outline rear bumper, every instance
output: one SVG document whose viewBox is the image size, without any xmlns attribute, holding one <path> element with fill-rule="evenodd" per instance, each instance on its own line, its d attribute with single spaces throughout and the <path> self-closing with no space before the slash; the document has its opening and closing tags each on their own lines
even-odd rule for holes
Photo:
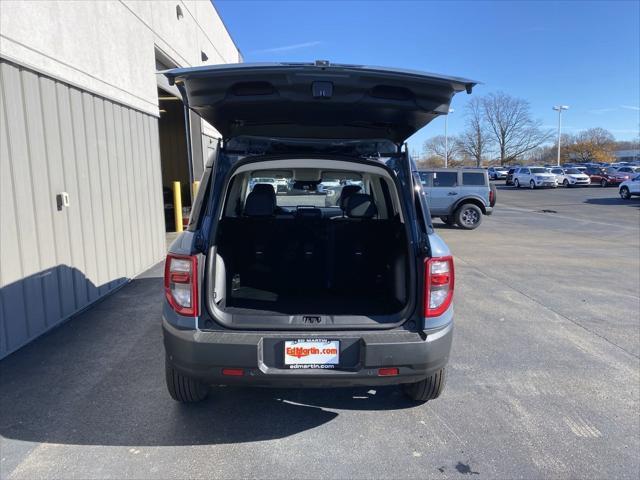
<svg viewBox="0 0 640 480">
<path fill-rule="evenodd" d="M 341 332 L 308 333 L 298 332 L 277 332 L 203 331 L 177 329 L 163 319 L 164 341 L 167 359 L 177 371 L 210 384 L 298 387 L 323 387 L 387 385 L 416 382 L 425 378 L 446 365 L 451 347 L 453 328 L 452 322 L 441 328 L 426 335 L 408 331 L 360 332 L 347 331 Z M 341 363 L 345 358 L 345 365 L 333 370 L 307 369 L 289 369 L 282 366 L 284 341 L 302 338 L 319 338 L 341 340 Z M 378 376 L 378 369 L 383 367 L 397 367 L 400 373 L 396 376 Z M 222 368 L 242 368 L 244 376 L 226 376 L 222 374 Z"/>
</svg>

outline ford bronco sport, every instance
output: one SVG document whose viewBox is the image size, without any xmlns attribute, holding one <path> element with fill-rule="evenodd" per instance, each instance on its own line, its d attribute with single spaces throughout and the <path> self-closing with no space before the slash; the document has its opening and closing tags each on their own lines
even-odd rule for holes
<svg viewBox="0 0 640 480">
<path fill-rule="evenodd" d="M 333 65 L 323 61 L 312 64 L 240 64 L 176 69 L 163 72 L 180 90 L 186 105 L 215 127 L 224 137 L 206 168 L 187 229 L 173 242 L 166 259 L 164 284 L 166 300 L 162 311 L 168 393 L 177 401 L 196 402 L 207 396 L 207 385 L 240 385 L 333 387 L 402 384 L 407 394 L 416 401 L 432 400 L 442 393 L 452 338 L 454 267 L 449 249 L 434 232 L 420 179 L 403 143 L 406 138 L 438 116 L 447 113 L 453 95 L 463 90 L 470 94 L 475 82 L 458 78 L 373 67 Z"/>
</svg>

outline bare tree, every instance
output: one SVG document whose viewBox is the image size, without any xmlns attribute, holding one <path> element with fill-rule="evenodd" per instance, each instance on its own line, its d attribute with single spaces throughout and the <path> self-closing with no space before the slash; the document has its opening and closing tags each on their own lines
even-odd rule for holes
<svg viewBox="0 0 640 480">
<path fill-rule="evenodd" d="M 459 136 L 459 149 L 474 160 L 477 167 L 482 166 L 483 159 L 486 155 L 493 140 L 489 135 L 487 124 L 484 113 L 483 104 L 480 98 L 474 97 L 468 104 L 466 108 L 466 113 L 467 119 L 465 131 Z"/>
<path fill-rule="evenodd" d="M 514 160 L 541 145 L 551 138 L 553 132 L 541 130 L 541 121 L 534 121 L 531 116 L 529 103 L 522 99 L 515 98 L 503 92 L 490 93 L 482 99 L 482 109 L 492 136 L 496 143 L 499 153 L 499 157 L 501 165 Z"/>
<path fill-rule="evenodd" d="M 447 155 L 447 146 L 448 148 L 448 158 L 449 162 L 455 162 L 461 154 L 459 138 L 450 135 L 446 143 L 444 135 L 437 135 L 425 141 L 423 148 L 426 157 L 434 157 L 444 160 Z"/>
</svg>

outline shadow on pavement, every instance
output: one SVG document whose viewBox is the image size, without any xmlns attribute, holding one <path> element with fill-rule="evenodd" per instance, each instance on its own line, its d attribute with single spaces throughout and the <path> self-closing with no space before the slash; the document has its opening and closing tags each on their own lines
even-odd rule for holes
<svg viewBox="0 0 640 480">
<path fill-rule="evenodd" d="M 210 397 L 202 404 L 182 405 L 171 400 L 164 384 L 164 356 L 160 320 L 161 303 L 163 299 L 161 269 L 156 267 L 109 297 L 0 362 L 0 435 L 6 439 L 64 444 L 162 446 L 237 443 L 282 438 L 317 427 L 336 418 L 338 413 L 330 410 L 387 410 L 415 407 L 396 387 L 340 389 L 301 389 L 297 390 L 217 387 L 211 389 Z"/>
<path fill-rule="evenodd" d="M 640 197 L 633 197 L 628 200 L 624 200 L 619 197 L 615 196 L 608 198 L 593 198 L 585 199 L 585 203 L 589 204 L 598 205 L 604 205 L 608 206 L 611 205 L 620 205 L 639 208 L 640 206 Z"/>
</svg>

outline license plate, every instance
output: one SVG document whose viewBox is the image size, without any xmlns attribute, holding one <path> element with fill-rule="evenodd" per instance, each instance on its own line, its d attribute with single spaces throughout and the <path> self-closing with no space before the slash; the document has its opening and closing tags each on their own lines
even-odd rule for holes
<svg viewBox="0 0 640 480">
<path fill-rule="evenodd" d="M 334 368 L 339 364 L 340 342 L 338 340 L 314 339 L 299 339 L 297 340 L 285 341 L 284 356 L 284 364 L 289 368 L 323 368 L 327 369 Z"/>
</svg>

